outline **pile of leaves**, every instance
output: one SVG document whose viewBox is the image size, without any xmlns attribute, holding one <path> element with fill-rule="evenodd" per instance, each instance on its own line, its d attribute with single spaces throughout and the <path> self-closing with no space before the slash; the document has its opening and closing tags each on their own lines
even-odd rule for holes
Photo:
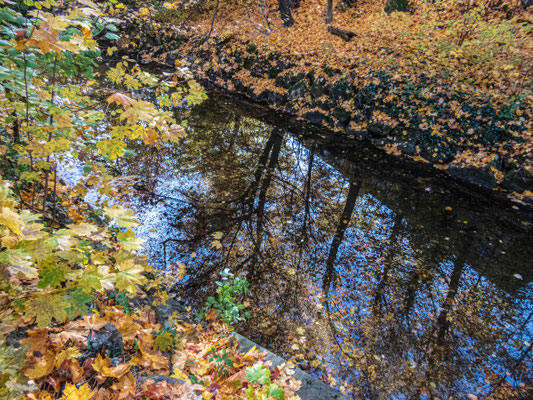
<svg viewBox="0 0 533 400">
<path fill-rule="evenodd" d="M 236 343 L 230 339 L 231 328 L 219 320 L 216 311 L 208 312 L 206 325 L 187 323 L 175 313 L 167 321 L 156 321 L 154 308 L 168 301 L 164 275 L 154 271 L 142 253 L 142 240 L 136 237 L 134 229 L 138 224 L 133 211 L 120 205 L 119 198 L 135 177 L 115 177 L 116 160 L 129 154 L 128 144 L 138 141 L 158 147 L 167 141 L 178 141 L 185 131 L 163 107 L 198 104 L 206 97 L 203 88 L 182 70 L 164 80 L 143 71 L 131 60 L 124 57 L 105 73 L 99 72 L 102 60 L 96 39 L 117 40 L 117 26 L 105 19 L 101 8 L 90 0 L 66 1 L 56 5 L 55 0 L 15 2 L 0 0 L 0 148 L 2 159 L 0 165 L 0 398 L 63 399 L 207 398 L 294 398 L 299 385 L 290 377 L 292 370 L 286 365 L 271 369 L 261 362 L 263 355 L 254 350 L 241 354 Z M 141 92 L 147 88 L 157 95 L 157 104 L 145 100 Z M 75 180 L 69 185 L 61 178 L 71 174 Z M 96 79 L 108 81 L 102 90 Z M 108 337 L 102 343 L 95 340 L 99 337 Z M 90 191 L 92 201 L 85 201 Z"/>
</svg>

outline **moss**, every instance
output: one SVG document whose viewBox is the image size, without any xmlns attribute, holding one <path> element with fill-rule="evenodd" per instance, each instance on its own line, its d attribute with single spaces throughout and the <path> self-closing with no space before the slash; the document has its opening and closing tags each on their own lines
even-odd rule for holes
<svg viewBox="0 0 533 400">
<path fill-rule="evenodd" d="M 256 54 L 258 53 L 258 49 L 256 45 L 252 43 L 250 43 L 247 48 L 247 51 L 252 54 Z"/>
</svg>

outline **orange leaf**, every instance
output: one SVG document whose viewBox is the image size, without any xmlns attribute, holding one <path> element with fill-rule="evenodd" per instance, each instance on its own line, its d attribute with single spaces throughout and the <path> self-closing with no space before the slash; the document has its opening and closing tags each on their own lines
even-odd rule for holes
<svg viewBox="0 0 533 400">
<path fill-rule="evenodd" d="M 113 101 L 114 102 L 121 105 L 126 109 L 133 105 L 133 99 L 123 94 L 117 92 L 107 98 L 107 101 L 110 105 Z"/>
</svg>

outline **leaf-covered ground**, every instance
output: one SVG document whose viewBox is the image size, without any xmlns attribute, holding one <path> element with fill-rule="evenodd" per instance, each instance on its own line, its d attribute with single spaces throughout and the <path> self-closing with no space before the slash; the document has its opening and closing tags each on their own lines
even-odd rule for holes
<svg viewBox="0 0 533 400">
<path fill-rule="evenodd" d="M 325 23 L 326 1 L 302 0 L 292 13 L 295 23 L 287 28 L 280 17 L 277 0 L 246 2 L 209 1 L 199 2 L 168 2 L 158 6 L 140 5 L 137 22 L 143 28 L 124 34 L 119 48 L 132 54 L 141 51 L 143 62 L 173 63 L 178 48 L 183 56 L 192 56 L 194 69 L 202 76 L 229 90 L 241 91 L 285 110 L 339 131 L 364 136 L 367 130 L 378 132 L 375 144 L 391 153 L 406 155 L 418 161 L 429 162 L 451 174 L 489 188 L 506 188 L 517 202 L 531 200 L 533 176 L 532 101 L 531 82 L 533 70 L 532 8 L 524 8 L 520 2 L 509 1 L 493 2 L 443 1 L 439 2 L 411 1 L 410 12 L 385 12 L 385 1 L 359 1 L 351 7 L 344 1 L 334 1 L 332 27 L 351 32 L 350 41 L 331 33 Z M 482 171 L 482 178 L 473 177 L 465 167 Z M 125 15 L 118 10 L 116 16 Z"/>
</svg>

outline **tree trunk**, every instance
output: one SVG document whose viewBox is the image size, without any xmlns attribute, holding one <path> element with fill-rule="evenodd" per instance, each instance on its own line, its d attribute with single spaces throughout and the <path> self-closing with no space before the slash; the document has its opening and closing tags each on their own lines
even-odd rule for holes
<svg viewBox="0 0 533 400">
<path fill-rule="evenodd" d="M 283 21 L 285 26 L 289 27 L 293 25 L 294 24 L 294 20 L 291 13 L 291 9 L 295 7 L 296 3 L 295 0 L 278 0 L 279 10 Z"/>
<path fill-rule="evenodd" d="M 327 6 L 326 23 L 326 24 L 330 24 L 332 20 L 333 8 L 333 0 L 328 0 Z"/>
</svg>

